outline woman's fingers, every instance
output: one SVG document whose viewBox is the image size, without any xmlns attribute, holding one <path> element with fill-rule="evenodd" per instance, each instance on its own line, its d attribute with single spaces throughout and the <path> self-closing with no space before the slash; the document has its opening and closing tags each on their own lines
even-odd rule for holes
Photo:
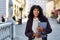
<svg viewBox="0 0 60 40">
<path fill-rule="evenodd" d="M 43 28 L 42 27 L 38 27 L 37 29 L 39 32 L 43 32 Z"/>
<path fill-rule="evenodd" d="M 42 36 L 41 35 L 36 33 L 33 35 L 38 38 Z"/>
</svg>

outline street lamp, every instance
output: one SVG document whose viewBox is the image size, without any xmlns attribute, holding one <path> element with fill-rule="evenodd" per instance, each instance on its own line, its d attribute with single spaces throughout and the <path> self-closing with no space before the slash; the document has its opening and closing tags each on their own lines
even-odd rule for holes
<svg viewBox="0 0 60 40">
<path fill-rule="evenodd" d="M 19 9 L 21 13 L 21 18 L 19 23 L 22 24 L 22 14 L 23 8 L 21 6 Z"/>
</svg>

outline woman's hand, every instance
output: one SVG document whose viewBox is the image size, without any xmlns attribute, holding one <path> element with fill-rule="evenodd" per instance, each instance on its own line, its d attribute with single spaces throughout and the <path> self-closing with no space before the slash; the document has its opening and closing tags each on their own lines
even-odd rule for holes
<svg viewBox="0 0 60 40">
<path fill-rule="evenodd" d="M 43 28 L 39 26 L 38 29 L 37 27 L 38 32 L 44 32 Z"/>
<path fill-rule="evenodd" d="M 36 37 L 36 38 L 40 38 L 42 36 L 39 34 L 35 33 L 32 35 Z"/>
</svg>

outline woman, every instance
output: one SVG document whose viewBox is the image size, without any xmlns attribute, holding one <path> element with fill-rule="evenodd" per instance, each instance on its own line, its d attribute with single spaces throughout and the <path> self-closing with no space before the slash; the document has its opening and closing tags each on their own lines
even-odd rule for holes
<svg viewBox="0 0 60 40">
<path fill-rule="evenodd" d="M 33 5 L 31 8 L 30 12 L 28 16 L 28 19 L 26 27 L 25 34 L 28 38 L 28 40 L 47 40 L 47 35 L 48 34 L 52 32 L 52 30 L 47 18 L 43 15 L 43 13 L 42 8 L 38 5 Z M 47 28 L 45 30 L 41 27 L 38 27 L 38 22 L 47 22 Z M 38 31 L 42 33 L 42 35 L 45 35 L 46 35 L 46 37 L 42 38 L 41 36 L 41 34 L 36 33 L 36 31 Z"/>
</svg>

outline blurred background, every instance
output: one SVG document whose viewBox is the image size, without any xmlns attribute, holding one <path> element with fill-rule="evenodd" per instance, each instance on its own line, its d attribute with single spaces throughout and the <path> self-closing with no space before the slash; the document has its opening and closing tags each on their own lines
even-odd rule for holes
<svg viewBox="0 0 60 40">
<path fill-rule="evenodd" d="M 7 19 L 9 16 L 14 19 L 16 23 L 15 30 L 15 36 L 14 40 L 27 40 L 27 38 L 24 33 L 25 31 L 26 25 L 27 19 L 28 21 L 28 16 L 30 9 L 32 5 L 40 5 L 42 7 L 44 15 L 48 18 L 50 24 L 52 29 L 52 33 L 48 34 L 48 40 L 59 40 L 60 38 L 60 30 L 59 32 L 60 28 L 60 0 L 0 0 L 0 23 L 2 23 L 2 17 L 4 17 L 5 21 L 9 20 Z M 5 40 L 7 40 L 6 38 Z M 9 38 L 8 40 L 10 40 Z M 4 24 L 4 23 L 3 22 L 3 24 Z"/>
</svg>

